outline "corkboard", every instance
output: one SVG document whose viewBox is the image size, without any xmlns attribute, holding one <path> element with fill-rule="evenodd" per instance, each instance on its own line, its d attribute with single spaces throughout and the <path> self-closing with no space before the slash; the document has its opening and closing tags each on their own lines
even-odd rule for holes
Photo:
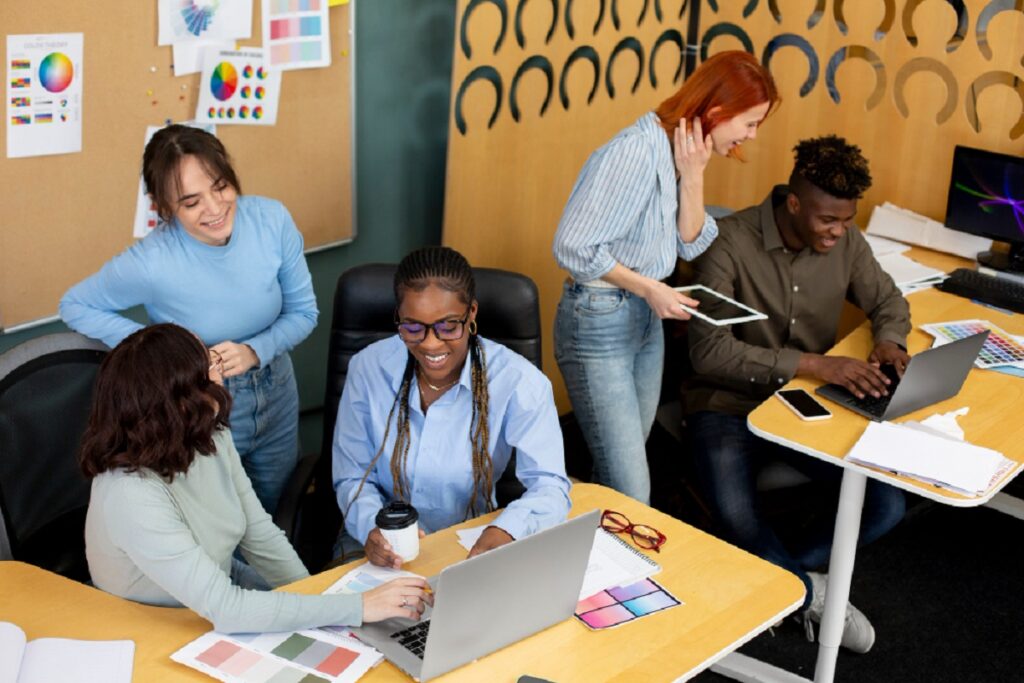
<svg viewBox="0 0 1024 683">
<path fill-rule="evenodd" d="M 4 34 L 84 33 L 82 153 L 15 159 L 6 159 L 6 126 L 0 126 L 0 175 L 0 329 L 54 315 L 60 298 L 68 287 L 97 270 L 104 262 L 130 245 L 145 127 L 193 117 L 200 87 L 200 74 L 174 77 L 171 46 L 157 47 L 157 2 L 126 0 L 100 5 L 63 0 L 36 0 L 28 3 L 2 3 L 0 21 Z M 332 67 L 284 72 L 276 126 L 218 126 L 218 134 L 232 155 L 244 193 L 277 198 L 289 208 L 310 250 L 353 237 L 352 63 L 351 4 L 330 9 Z M 261 46 L 260 1 L 254 0 L 253 38 L 239 42 L 240 46 Z M 0 42 L 0 52 L 6 65 L 6 40 Z"/>
</svg>

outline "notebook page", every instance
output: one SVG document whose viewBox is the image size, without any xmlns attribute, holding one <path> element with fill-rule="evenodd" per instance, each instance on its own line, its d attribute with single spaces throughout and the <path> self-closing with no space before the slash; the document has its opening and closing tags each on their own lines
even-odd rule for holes
<svg viewBox="0 0 1024 683">
<path fill-rule="evenodd" d="M 580 596 L 582 600 L 608 588 L 629 585 L 648 577 L 660 571 L 660 566 L 644 554 L 603 529 L 598 528 L 595 533 L 595 539 L 591 552 Z"/>
<path fill-rule="evenodd" d="M 41 638 L 31 641 L 25 648 L 20 677 L 18 683 L 131 683 L 135 645 L 133 641 L 90 641 L 55 638 Z"/>
<path fill-rule="evenodd" d="M 0 683 L 13 683 L 17 681 L 27 637 L 20 627 L 8 622 L 0 622 Z"/>
</svg>

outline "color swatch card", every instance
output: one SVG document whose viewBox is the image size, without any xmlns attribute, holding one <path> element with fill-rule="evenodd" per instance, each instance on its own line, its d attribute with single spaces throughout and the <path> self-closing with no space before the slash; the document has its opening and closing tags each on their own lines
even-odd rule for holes
<svg viewBox="0 0 1024 683">
<path fill-rule="evenodd" d="M 1005 366 L 1024 367 L 1024 346 L 1008 333 L 987 320 L 964 320 L 922 325 L 921 328 L 936 338 L 936 343 L 940 345 L 954 341 L 988 330 L 989 334 L 975 362 L 975 366 L 984 369 Z"/>
<path fill-rule="evenodd" d="M 381 660 L 381 655 L 375 650 L 347 637 L 336 637 L 320 631 L 305 631 L 280 633 L 224 635 L 210 631 L 171 655 L 172 660 L 198 670 L 227 683 L 353 683 Z"/>
<path fill-rule="evenodd" d="M 158 0 L 158 45 L 167 45 L 197 41 L 222 41 L 249 38 L 252 32 L 252 0 Z"/>
<path fill-rule="evenodd" d="M 140 172 L 137 194 L 136 208 L 132 234 L 134 238 L 144 238 L 157 227 L 159 220 L 155 205 L 147 193 L 144 181 Z M 185 125 L 200 128 L 212 134 L 216 133 L 216 124 L 191 121 L 181 122 Z M 153 136 L 162 127 L 156 126 L 147 126 L 143 147 L 143 151 Z M 140 152 L 139 158 L 143 157 Z"/>
<path fill-rule="evenodd" d="M 7 158 L 15 158 L 80 152 L 82 148 L 82 82 L 83 33 L 8 36 L 6 64 Z"/>
<path fill-rule="evenodd" d="M 328 0 L 262 0 L 262 22 L 264 46 L 268 65 L 273 68 L 286 70 L 329 66 L 331 62 Z"/>
<path fill-rule="evenodd" d="M 236 51 L 211 48 L 205 53 L 195 121 L 222 124 L 259 125 L 275 125 L 281 85 L 281 72 L 267 67 L 264 61 L 264 51 L 256 47 Z"/>
<path fill-rule="evenodd" d="M 576 618 L 590 629 L 597 630 L 619 626 L 660 611 L 683 604 L 650 578 L 625 586 L 607 589 L 579 602 L 575 614 Z"/>
</svg>

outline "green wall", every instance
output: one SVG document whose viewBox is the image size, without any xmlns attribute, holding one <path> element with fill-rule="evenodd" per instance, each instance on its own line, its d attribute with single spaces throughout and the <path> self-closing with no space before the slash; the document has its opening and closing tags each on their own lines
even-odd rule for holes
<svg viewBox="0 0 1024 683">
<path fill-rule="evenodd" d="M 455 9 L 453 0 L 355 0 L 356 6 L 356 237 L 352 243 L 307 256 L 320 311 L 320 322 L 311 336 L 293 352 L 301 396 L 303 445 L 306 452 L 319 449 L 328 335 L 334 286 L 339 274 L 349 267 L 368 262 L 395 262 L 414 247 L 440 243 L 442 221 L 450 83 Z M 52 323 L 15 333 L 0 335 L 0 352 L 37 336 L 67 330 L 62 323 Z"/>
</svg>

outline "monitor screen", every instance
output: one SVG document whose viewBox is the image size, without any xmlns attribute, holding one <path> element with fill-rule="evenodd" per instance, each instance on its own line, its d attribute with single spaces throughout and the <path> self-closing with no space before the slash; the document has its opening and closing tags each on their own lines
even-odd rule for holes
<svg viewBox="0 0 1024 683">
<path fill-rule="evenodd" d="M 1017 245 L 1024 244 L 1024 158 L 981 150 L 958 145 L 954 152 L 945 220 L 945 225 L 949 228 Z"/>
</svg>

